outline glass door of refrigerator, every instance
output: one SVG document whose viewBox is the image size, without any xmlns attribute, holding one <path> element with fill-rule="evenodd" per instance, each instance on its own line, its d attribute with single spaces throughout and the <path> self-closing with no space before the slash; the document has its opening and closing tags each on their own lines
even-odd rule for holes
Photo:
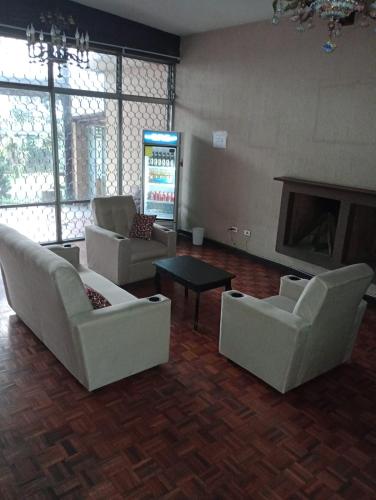
<svg viewBox="0 0 376 500">
<path fill-rule="evenodd" d="M 150 215 L 157 215 L 157 219 L 170 220 L 174 220 L 175 209 L 176 183 L 176 148 L 167 146 L 144 146 L 144 213 Z"/>
</svg>

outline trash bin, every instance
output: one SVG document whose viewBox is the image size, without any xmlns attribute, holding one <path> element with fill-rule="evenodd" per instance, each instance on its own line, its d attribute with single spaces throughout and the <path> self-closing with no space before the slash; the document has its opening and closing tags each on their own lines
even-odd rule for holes
<svg viewBox="0 0 376 500">
<path fill-rule="evenodd" d="M 204 232 L 204 228 L 200 227 L 194 227 L 192 230 L 193 241 L 193 245 L 201 245 L 203 244 Z"/>
</svg>

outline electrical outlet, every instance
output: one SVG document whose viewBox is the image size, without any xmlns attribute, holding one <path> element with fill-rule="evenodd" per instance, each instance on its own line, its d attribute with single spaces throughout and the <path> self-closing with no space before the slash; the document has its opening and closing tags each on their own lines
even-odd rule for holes
<svg viewBox="0 0 376 500">
<path fill-rule="evenodd" d="M 251 231 L 249 230 L 244 230 L 243 232 L 244 236 L 249 237 L 251 236 Z"/>
<path fill-rule="evenodd" d="M 228 232 L 229 231 L 236 233 L 238 232 L 238 227 L 234 226 L 230 226 L 232 227 L 228 228 Z"/>
</svg>

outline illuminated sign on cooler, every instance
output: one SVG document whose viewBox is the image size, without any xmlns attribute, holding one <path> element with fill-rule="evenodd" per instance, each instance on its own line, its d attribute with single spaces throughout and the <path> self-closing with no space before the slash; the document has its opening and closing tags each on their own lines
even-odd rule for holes
<svg viewBox="0 0 376 500">
<path fill-rule="evenodd" d="M 160 132 L 152 131 L 146 130 L 148 131 L 144 131 L 144 142 L 149 144 L 172 145 L 177 145 L 178 141 L 178 134 L 175 132 Z"/>
</svg>

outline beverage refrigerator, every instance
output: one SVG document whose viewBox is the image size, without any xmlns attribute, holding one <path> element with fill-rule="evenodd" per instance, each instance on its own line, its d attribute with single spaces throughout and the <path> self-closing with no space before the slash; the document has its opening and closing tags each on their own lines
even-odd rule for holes
<svg viewBox="0 0 376 500">
<path fill-rule="evenodd" d="M 170 221 L 175 227 L 177 220 L 178 196 L 181 134 L 177 132 L 161 131 L 143 130 L 143 180 L 142 201 L 143 213 L 147 215 L 156 215 L 158 221 Z"/>
</svg>

